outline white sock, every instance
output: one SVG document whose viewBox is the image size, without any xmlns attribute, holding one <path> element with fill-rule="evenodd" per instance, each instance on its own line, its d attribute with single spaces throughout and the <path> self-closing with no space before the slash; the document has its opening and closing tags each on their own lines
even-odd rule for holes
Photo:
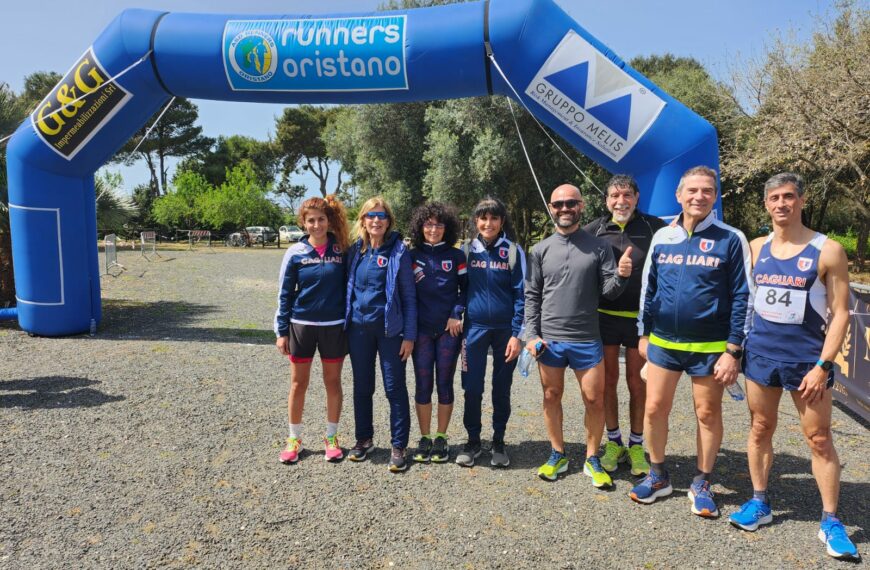
<svg viewBox="0 0 870 570">
<path fill-rule="evenodd" d="M 303 424 L 295 424 L 289 423 L 289 437 L 298 439 L 302 440 L 301 439 L 303 428 Z"/>
<path fill-rule="evenodd" d="M 327 434 L 326 432 L 327 437 L 332 437 L 336 435 L 338 430 L 338 423 L 328 422 L 327 423 Z"/>
</svg>

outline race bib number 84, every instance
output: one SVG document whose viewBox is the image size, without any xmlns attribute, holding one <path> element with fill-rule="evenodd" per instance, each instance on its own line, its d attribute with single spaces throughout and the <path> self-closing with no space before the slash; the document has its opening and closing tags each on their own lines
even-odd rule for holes
<svg viewBox="0 0 870 570">
<path fill-rule="evenodd" d="M 767 286 L 759 286 L 756 291 L 754 306 L 754 311 L 767 321 L 785 324 L 799 324 L 803 323 L 807 296 L 807 291 Z"/>
</svg>

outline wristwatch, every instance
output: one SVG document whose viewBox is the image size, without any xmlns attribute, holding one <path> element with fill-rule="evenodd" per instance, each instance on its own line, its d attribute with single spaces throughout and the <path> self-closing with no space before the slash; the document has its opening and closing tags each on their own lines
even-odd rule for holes
<svg viewBox="0 0 870 570">
<path fill-rule="evenodd" d="M 831 361 L 824 361 L 820 359 L 820 360 L 817 361 L 816 365 L 820 367 L 823 371 L 828 372 L 833 368 L 833 362 Z"/>
<path fill-rule="evenodd" d="M 744 352 L 742 348 L 734 349 L 726 348 L 725 352 L 737 360 L 740 360 L 742 357 Z"/>
</svg>

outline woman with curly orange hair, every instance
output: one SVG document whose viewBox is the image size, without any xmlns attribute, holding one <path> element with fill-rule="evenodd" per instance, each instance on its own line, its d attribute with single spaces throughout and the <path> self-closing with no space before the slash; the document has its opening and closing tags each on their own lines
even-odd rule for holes
<svg viewBox="0 0 870 570">
<path fill-rule="evenodd" d="M 344 207 L 333 194 L 324 198 L 311 198 L 303 202 L 299 209 L 298 218 L 306 234 L 299 242 L 290 246 L 284 256 L 279 279 L 279 295 L 275 321 L 276 345 L 280 353 L 289 357 L 291 372 L 291 384 L 288 399 L 289 433 L 286 447 L 279 458 L 282 463 L 296 463 L 303 449 L 302 440 L 302 420 L 305 396 L 309 382 L 312 362 L 316 351 L 320 351 L 327 402 L 327 428 L 324 440 L 326 460 L 333 462 L 343 460 L 344 454 L 337 439 L 337 429 L 342 406 L 341 372 L 344 359 L 348 351 L 344 323 L 345 305 L 335 301 L 343 298 L 347 282 L 345 260 L 349 239 L 349 234 Z"/>
</svg>

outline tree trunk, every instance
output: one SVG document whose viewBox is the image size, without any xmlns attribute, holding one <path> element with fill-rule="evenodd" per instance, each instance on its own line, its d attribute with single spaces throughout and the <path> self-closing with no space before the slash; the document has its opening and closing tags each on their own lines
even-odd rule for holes
<svg viewBox="0 0 870 570">
<path fill-rule="evenodd" d="M 857 238 L 856 257 L 854 268 L 855 271 L 860 272 L 864 270 L 864 263 L 866 256 L 868 234 L 870 234 L 870 220 L 865 216 L 861 216 L 859 229 Z"/>
<path fill-rule="evenodd" d="M 11 244 L 11 237 L 9 232 L 0 232 L 0 307 L 4 307 L 15 302 L 15 290 Z"/>
</svg>

